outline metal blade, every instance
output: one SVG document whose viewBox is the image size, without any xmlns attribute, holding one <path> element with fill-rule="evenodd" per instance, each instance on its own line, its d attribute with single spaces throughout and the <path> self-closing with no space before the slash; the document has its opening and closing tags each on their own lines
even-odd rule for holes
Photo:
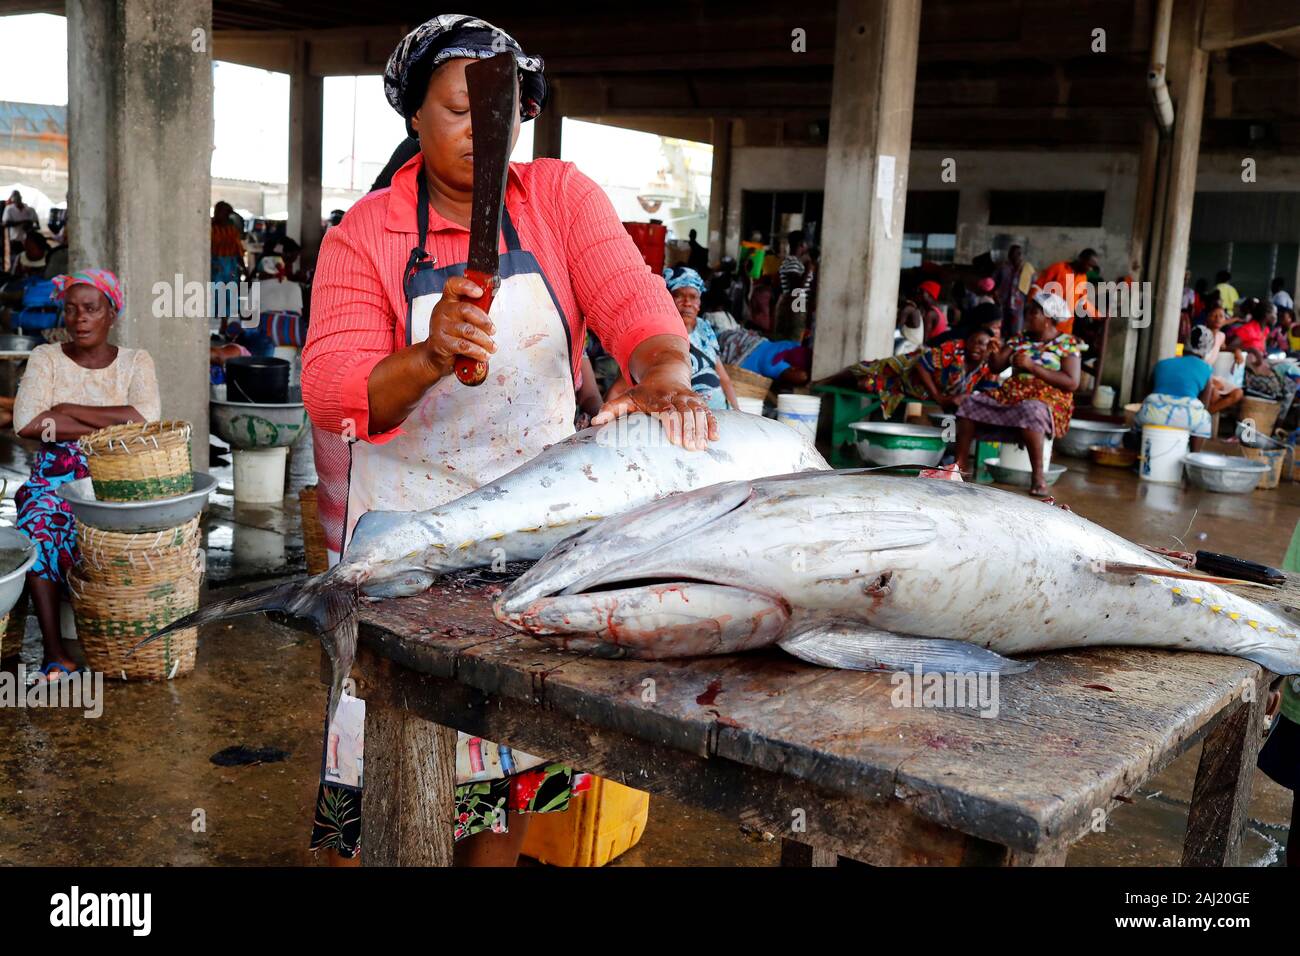
<svg viewBox="0 0 1300 956">
<path fill-rule="evenodd" d="M 498 245 L 513 125 L 517 114 L 518 82 L 516 61 L 511 53 L 504 53 L 467 65 L 466 72 L 473 141 L 473 195 L 467 268 L 493 275 L 498 273 Z"/>
</svg>

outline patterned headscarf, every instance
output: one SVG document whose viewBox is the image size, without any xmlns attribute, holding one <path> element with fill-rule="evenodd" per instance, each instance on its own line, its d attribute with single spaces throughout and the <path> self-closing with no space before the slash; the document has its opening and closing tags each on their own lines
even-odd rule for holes
<svg viewBox="0 0 1300 956">
<path fill-rule="evenodd" d="M 56 298 L 62 300 L 66 295 L 68 289 L 76 285 L 88 285 L 100 291 L 113 305 L 115 312 L 121 313 L 123 302 L 123 296 L 120 282 L 114 273 L 105 269 L 92 268 L 58 276 L 53 280 L 56 291 Z"/>
<path fill-rule="evenodd" d="M 696 289 L 702 295 L 705 289 L 704 281 L 697 271 L 688 267 L 683 267 L 675 272 L 670 268 L 664 268 L 664 278 L 670 293 L 678 289 L 687 287 Z"/>
<path fill-rule="evenodd" d="M 1054 293 L 1039 291 L 1033 296 L 1033 300 L 1042 310 L 1048 318 L 1055 322 L 1067 321 L 1071 316 L 1071 310 L 1065 299 Z"/>
<path fill-rule="evenodd" d="M 1187 349 L 1190 354 L 1203 358 L 1210 352 L 1213 347 L 1216 337 L 1214 332 L 1204 325 L 1194 325 L 1191 329 Z"/>
<path fill-rule="evenodd" d="M 413 30 L 401 40 L 388 59 L 384 75 L 385 94 L 389 104 L 405 118 L 411 136 L 410 120 L 423 102 L 432 73 L 441 63 L 454 58 L 485 59 L 507 51 L 513 54 L 520 71 L 520 114 L 523 121 L 534 119 L 543 109 L 547 88 L 542 57 L 525 55 L 517 41 L 506 32 L 481 19 L 457 14 L 436 16 Z"/>
</svg>

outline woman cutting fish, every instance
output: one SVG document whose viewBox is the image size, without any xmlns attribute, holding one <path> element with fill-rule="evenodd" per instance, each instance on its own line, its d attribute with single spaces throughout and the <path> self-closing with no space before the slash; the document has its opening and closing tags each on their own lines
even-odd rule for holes
<svg viewBox="0 0 1300 956">
<path fill-rule="evenodd" d="M 303 397 L 316 427 L 351 440 L 350 455 L 335 472 L 319 466 L 321 484 L 347 489 L 345 514 L 322 517 L 338 531 L 330 550 L 337 556 L 360 515 L 369 510 L 413 511 L 436 507 L 498 477 L 574 431 L 575 387 L 588 323 L 634 385 L 595 416 L 595 425 L 637 410 L 659 418 L 670 441 L 695 450 L 717 437 L 717 423 L 691 386 L 688 344 L 677 310 L 661 279 L 651 274 L 601 189 L 571 164 L 548 160 L 509 165 L 499 247 L 501 280 L 488 315 L 476 303 L 484 289 L 465 277 L 475 162 L 465 68 L 476 60 L 509 51 L 518 66 L 520 100 L 512 134 L 544 108 L 546 86 L 540 58 L 525 55 L 514 39 L 483 19 L 443 14 L 416 28 L 401 41 L 386 64 L 385 89 L 389 103 L 402 114 L 420 152 L 394 173 L 391 185 L 360 200 L 322 243 L 313 293 L 313 320 L 304 352 Z M 477 762 L 463 734 L 457 764 L 475 768 L 458 779 L 455 831 L 458 863 L 513 864 L 526 826 L 519 812 L 564 808 L 576 782 L 570 768 L 477 742 Z M 326 786 L 319 801 L 313 845 L 352 859 L 359 848 L 359 793 Z M 477 388 L 465 387 L 452 372 L 456 355 L 491 364 L 487 380 Z"/>
</svg>

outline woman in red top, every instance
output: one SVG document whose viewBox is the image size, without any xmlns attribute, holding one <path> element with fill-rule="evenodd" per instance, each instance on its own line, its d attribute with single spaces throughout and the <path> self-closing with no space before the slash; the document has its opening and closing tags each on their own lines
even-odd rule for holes
<svg viewBox="0 0 1300 956">
<path fill-rule="evenodd" d="M 500 248 L 500 284 L 488 315 L 475 304 L 483 290 L 464 277 L 474 176 L 473 143 L 465 69 L 473 60 L 510 52 L 520 72 L 520 111 L 515 125 L 540 113 L 546 90 L 540 58 L 526 56 L 512 37 L 480 19 L 444 14 L 408 33 L 390 57 L 385 74 L 386 96 L 419 143 L 419 152 L 394 173 L 390 187 L 366 195 L 324 236 L 315 277 L 310 330 L 304 349 L 303 396 L 315 426 L 352 442 L 344 474 L 320 474 L 323 501 L 346 503 L 346 519 L 322 522 L 342 532 L 329 545 L 336 560 L 359 516 L 367 510 L 424 510 L 452 500 L 500 476 L 574 431 L 575 391 L 588 323 L 634 385 L 592 419 L 598 425 L 635 410 L 655 415 L 663 423 L 669 440 L 694 450 L 717 438 L 717 423 L 691 387 L 688 341 L 676 308 L 660 277 L 652 274 L 600 188 L 572 165 L 550 159 L 509 166 Z M 517 754 L 501 761 L 502 773 L 457 796 L 458 857 L 466 862 L 513 863 L 525 827 L 505 812 L 533 808 L 509 802 L 513 793 L 547 791 L 547 807 L 563 801 L 569 768 L 533 770 L 547 778 L 512 788 L 510 769 L 529 756 Z M 357 794 L 327 786 L 319 802 L 314 843 L 353 857 L 359 845 Z M 466 388 L 452 373 L 457 354 L 491 363 L 488 379 L 478 388 Z M 479 811 L 499 801 L 495 786 L 502 790 L 500 818 Z"/>
</svg>

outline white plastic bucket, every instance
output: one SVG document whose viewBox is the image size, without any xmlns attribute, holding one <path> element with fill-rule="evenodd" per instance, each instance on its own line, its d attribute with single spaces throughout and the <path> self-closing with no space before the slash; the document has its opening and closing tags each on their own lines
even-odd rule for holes
<svg viewBox="0 0 1300 956">
<path fill-rule="evenodd" d="M 1109 386 L 1102 385 L 1097 388 L 1094 394 L 1093 407 L 1099 410 L 1108 412 L 1112 409 L 1115 399 L 1115 392 L 1113 388 Z"/>
<path fill-rule="evenodd" d="M 763 416 L 764 408 L 764 399 L 745 396 L 737 396 L 738 410 L 744 412 L 755 415 Z"/>
<path fill-rule="evenodd" d="M 281 345 L 274 348 L 274 357 L 285 360 L 289 363 L 289 386 L 292 388 L 301 385 L 301 360 L 299 347 L 293 346 L 285 346 Z"/>
<path fill-rule="evenodd" d="M 1027 448 L 1021 446 L 1008 441 L 1002 443 L 1000 454 L 1000 464 L 1006 468 L 1023 471 L 1032 471 L 1032 468 Z M 1051 462 L 1053 438 L 1045 438 L 1043 445 L 1043 457 L 1042 466 L 1045 472 Z"/>
<path fill-rule="evenodd" d="M 1184 459 L 1188 453 L 1190 440 L 1190 431 L 1161 425 L 1143 425 L 1142 431 L 1139 474 L 1141 479 L 1161 483 L 1176 484 L 1181 483 Z"/>
<path fill-rule="evenodd" d="M 821 396 L 793 394 L 779 394 L 777 402 L 777 420 L 782 422 L 804 433 L 810 442 L 815 441 L 821 402 Z"/>
<path fill-rule="evenodd" d="M 274 447 L 263 449 L 234 449 L 233 454 L 234 478 L 234 495 L 236 502 L 261 504 L 281 502 L 284 496 L 284 487 L 288 447 Z"/>
</svg>

